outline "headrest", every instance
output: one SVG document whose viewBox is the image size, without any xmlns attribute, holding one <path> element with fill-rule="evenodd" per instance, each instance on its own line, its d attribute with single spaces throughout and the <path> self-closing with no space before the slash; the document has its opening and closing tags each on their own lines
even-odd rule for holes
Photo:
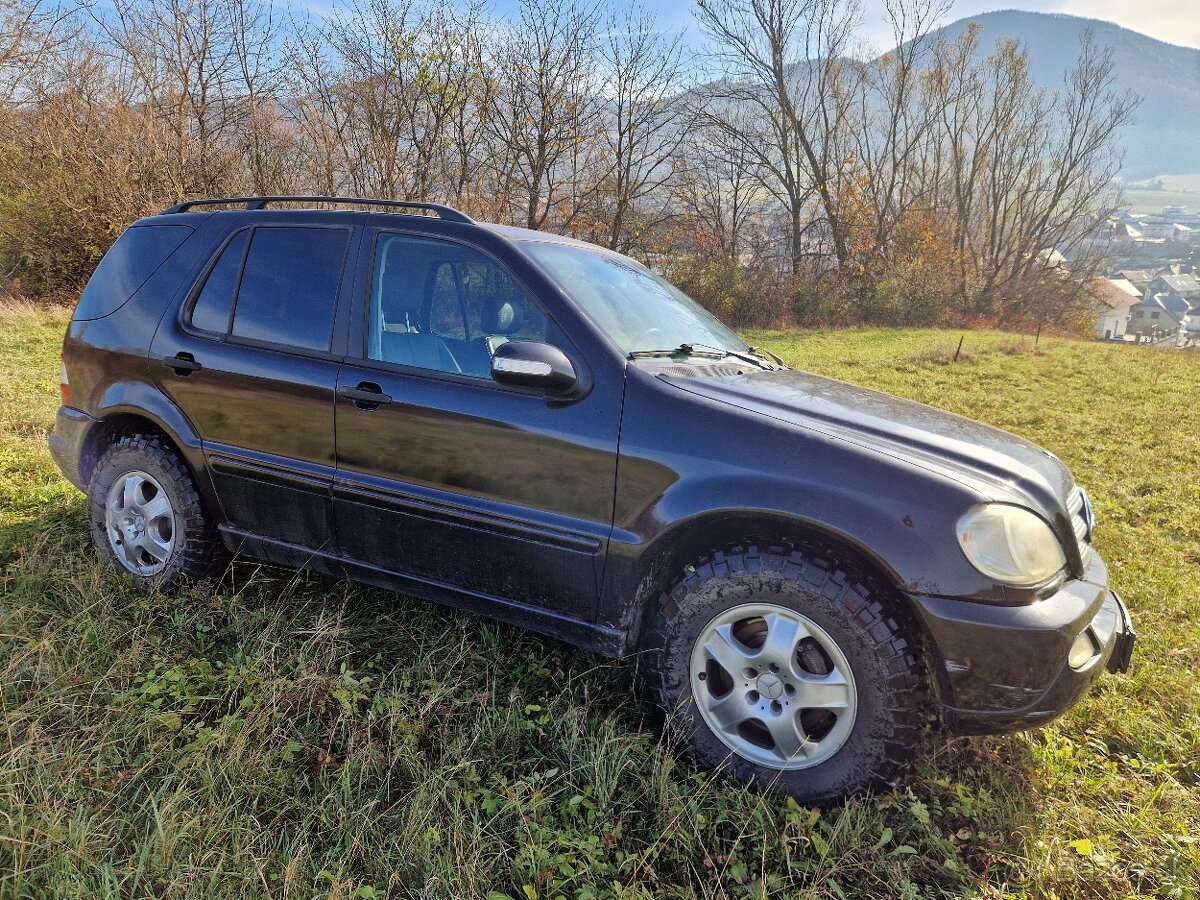
<svg viewBox="0 0 1200 900">
<path fill-rule="evenodd" d="M 514 333 L 520 329 L 523 323 L 523 319 L 520 308 L 508 301 L 496 299 L 484 304 L 482 322 L 483 329 L 487 334 L 498 335 L 506 335 Z"/>
</svg>

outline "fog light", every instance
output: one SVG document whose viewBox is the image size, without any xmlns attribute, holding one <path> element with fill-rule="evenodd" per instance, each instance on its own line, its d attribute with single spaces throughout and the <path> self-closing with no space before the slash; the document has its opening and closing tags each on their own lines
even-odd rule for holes
<svg viewBox="0 0 1200 900">
<path fill-rule="evenodd" d="M 1086 629 L 1077 636 L 1070 649 L 1068 660 L 1070 667 L 1077 670 L 1085 665 L 1099 653 L 1091 636 L 1090 629 Z"/>
</svg>

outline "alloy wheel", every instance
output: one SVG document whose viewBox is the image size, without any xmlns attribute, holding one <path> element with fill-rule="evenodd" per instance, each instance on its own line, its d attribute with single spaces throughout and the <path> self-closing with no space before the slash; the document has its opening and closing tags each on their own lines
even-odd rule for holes
<svg viewBox="0 0 1200 900">
<path fill-rule="evenodd" d="M 691 689 L 698 711 L 713 733 L 734 753 L 761 766 L 781 771 L 812 767 L 828 759 L 840 749 L 850 735 L 857 712 L 857 695 L 853 675 L 846 657 L 832 637 L 811 619 L 786 607 L 764 602 L 738 605 L 715 616 L 701 632 L 694 645 L 691 660 Z"/>
<path fill-rule="evenodd" d="M 118 477 L 108 492 L 105 505 L 105 523 L 108 540 L 116 558 L 128 571 L 143 577 L 154 576 L 164 569 L 174 549 L 176 530 L 175 516 L 168 497 L 162 486 L 154 477 L 143 471 L 130 471 Z"/>
</svg>

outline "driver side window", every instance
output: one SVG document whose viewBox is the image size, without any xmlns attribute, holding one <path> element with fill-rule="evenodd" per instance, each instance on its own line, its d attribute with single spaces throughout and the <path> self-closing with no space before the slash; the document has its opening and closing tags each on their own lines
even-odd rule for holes
<svg viewBox="0 0 1200 900">
<path fill-rule="evenodd" d="M 407 235 L 382 234 L 377 242 L 372 279 L 368 357 L 384 362 L 490 379 L 491 358 L 498 346 L 509 340 L 553 341 L 552 325 L 540 308 L 499 265 L 477 250 L 447 241 Z"/>
</svg>

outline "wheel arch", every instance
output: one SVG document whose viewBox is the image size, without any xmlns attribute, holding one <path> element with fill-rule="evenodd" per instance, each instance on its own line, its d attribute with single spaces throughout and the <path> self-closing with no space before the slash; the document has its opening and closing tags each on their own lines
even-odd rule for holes
<svg viewBox="0 0 1200 900">
<path fill-rule="evenodd" d="M 709 554 L 737 546 L 755 545 L 765 550 L 776 547 L 826 554 L 877 582 L 894 596 L 898 610 L 908 618 L 912 615 L 901 587 L 904 579 L 882 557 L 853 537 L 827 524 L 775 512 L 746 510 L 710 512 L 681 523 L 662 535 L 640 556 L 633 579 L 632 627 L 628 636 L 629 649 L 635 651 L 647 649 L 652 607 L 686 573 L 687 567 L 702 561 Z"/>
<path fill-rule="evenodd" d="M 109 446 L 123 436 L 140 433 L 156 436 L 177 455 L 192 478 L 206 508 L 215 512 L 220 509 L 209 479 L 204 476 L 206 471 L 201 441 L 182 412 L 159 393 L 145 384 L 126 386 L 118 392 L 110 391 L 104 399 L 114 402 L 102 402 L 94 414 L 97 421 L 88 431 L 79 453 L 79 475 L 84 486 L 89 483 L 97 464 Z"/>
</svg>

